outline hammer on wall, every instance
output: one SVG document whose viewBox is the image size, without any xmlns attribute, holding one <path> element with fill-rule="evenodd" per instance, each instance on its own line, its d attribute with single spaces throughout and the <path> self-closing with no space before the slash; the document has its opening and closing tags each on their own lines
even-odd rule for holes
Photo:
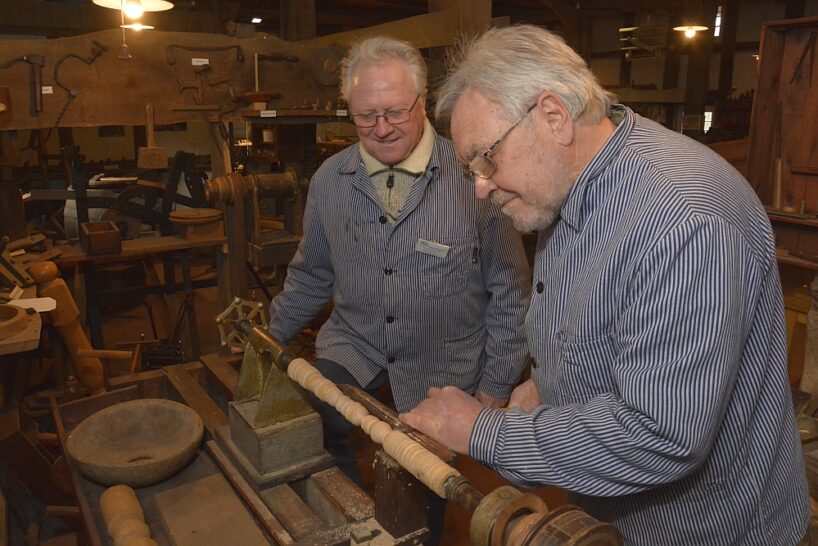
<svg viewBox="0 0 818 546">
<path fill-rule="evenodd" d="M 168 169 L 168 155 L 165 149 L 156 146 L 154 131 L 154 109 L 152 103 L 146 103 L 146 128 L 147 146 L 138 148 L 137 167 L 141 169 Z"/>
<path fill-rule="evenodd" d="M 5 69 L 19 62 L 23 62 L 29 65 L 30 71 L 30 79 L 32 115 L 38 115 L 43 109 L 42 82 L 42 71 L 45 64 L 44 56 L 40 55 L 25 55 L 10 60 L 0 65 L 0 69 Z"/>
</svg>

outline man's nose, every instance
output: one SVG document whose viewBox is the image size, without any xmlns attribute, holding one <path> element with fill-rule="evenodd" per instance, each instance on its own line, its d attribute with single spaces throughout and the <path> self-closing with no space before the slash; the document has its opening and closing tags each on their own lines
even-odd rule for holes
<svg viewBox="0 0 818 546">
<path fill-rule="evenodd" d="M 394 130 L 394 127 L 386 121 L 385 117 L 381 116 L 376 117 L 376 122 L 374 131 L 376 136 L 381 137 L 386 136 Z"/>
<path fill-rule="evenodd" d="M 485 178 L 475 175 L 474 180 L 475 196 L 479 199 L 488 199 L 492 193 L 497 187 L 491 178 Z"/>
</svg>

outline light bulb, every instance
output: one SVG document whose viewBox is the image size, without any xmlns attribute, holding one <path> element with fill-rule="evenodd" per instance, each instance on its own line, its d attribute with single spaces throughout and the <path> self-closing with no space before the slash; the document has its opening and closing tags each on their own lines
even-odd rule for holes
<svg viewBox="0 0 818 546">
<path fill-rule="evenodd" d="M 688 38 L 692 38 L 695 36 L 696 32 L 697 31 L 691 28 L 689 28 L 684 31 L 684 35 Z"/>
<path fill-rule="evenodd" d="M 142 16 L 144 10 L 142 5 L 139 0 L 126 0 L 123 5 L 123 9 L 126 15 L 131 19 L 137 19 Z"/>
</svg>

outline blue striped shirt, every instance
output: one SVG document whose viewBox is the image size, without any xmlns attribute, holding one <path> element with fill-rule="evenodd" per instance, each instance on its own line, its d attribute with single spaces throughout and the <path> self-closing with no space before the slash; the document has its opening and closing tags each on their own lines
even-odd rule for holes
<svg viewBox="0 0 818 546">
<path fill-rule="evenodd" d="M 424 399 L 430 386 L 455 385 L 469 392 L 480 391 L 505 399 L 518 381 L 528 355 L 524 329 L 530 274 L 519 234 L 494 204 L 475 199 L 473 187 L 456 160 L 451 142 L 438 136 L 426 170 L 415 182 L 394 225 L 388 222 L 356 144 L 327 159 L 311 181 L 305 212 L 303 237 L 289 268 L 283 291 L 271 303 L 270 333 L 285 342 L 299 332 L 331 297 L 334 303 L 332 314 L 322 327 L 316 341 L 317 357 L 331 359 L 348 369 L 360 384 L 366 386 L 383 368 L 388 370 L 397 411 L 407 411 Z M 420 239 L 449 246 L 444 258 L 415 250 Z"/>
<path fill-rule="evenodd" d="M 806 477 L 788 382 L 784 313 L 772 231 L 765 211 L 748 183 L 727 163 L 706 147 L 617 106 L 624 119 L 572 188 L 551 236 L 539 239 L 531 300 L 526 322 L 530 350 L 537 363 L 533 373 L 543 405 L 533 412 L 482 410 L 470 440 L 471 455 L 497 468 L 508 479 L 521 484 L 551 484 L 572 491 L 573 501 L 598 519 L 617 525 L 628 544 L 663 545 L 792 545 L 804 536 L 809 516 Z"/>
</svg>

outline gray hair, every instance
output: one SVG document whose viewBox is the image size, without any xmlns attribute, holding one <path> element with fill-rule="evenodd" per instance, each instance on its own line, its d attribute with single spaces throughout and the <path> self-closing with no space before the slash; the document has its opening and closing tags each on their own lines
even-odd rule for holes
<svg viewBox="0 0 818 546">
<path fill-rule="evenodd" d="M 439 120 L 448 119 L 458 100 L 467 89 L 474 89 L 502 107 L 509 119 L 513 120 L 523 116 L 536 100 L 537 96 L 544 91 L 554 92 L 564 102 L 574 121 L 584 114 L 592 121 L 600 121 L 609 113 L 611 104 L 616 100 L 615 96 L 602 88 L 582 58 L 558 36 L 544 29 L 531 25 L 519 25 L 503 28 L 492 28 L 471 41 L 458 45 L 449 59 L 449 72 L 446 80 L 438 92 L 435 117 Z"/>
<path fill-rule="evenodd" d="M 427 86 L 427 67 L 418 49 L 409 42 L 385 36 L 374 36 L 355 43 L 341 62 L 340 91 L 343 98 L 348 101 L 354 73 L 359 66 L 371 64 L 381 64 L 391 60 L 399 60 L 404 62 L 409 70 L 415 85 L 417 94 L 423 94 Z"/>
</svg>

